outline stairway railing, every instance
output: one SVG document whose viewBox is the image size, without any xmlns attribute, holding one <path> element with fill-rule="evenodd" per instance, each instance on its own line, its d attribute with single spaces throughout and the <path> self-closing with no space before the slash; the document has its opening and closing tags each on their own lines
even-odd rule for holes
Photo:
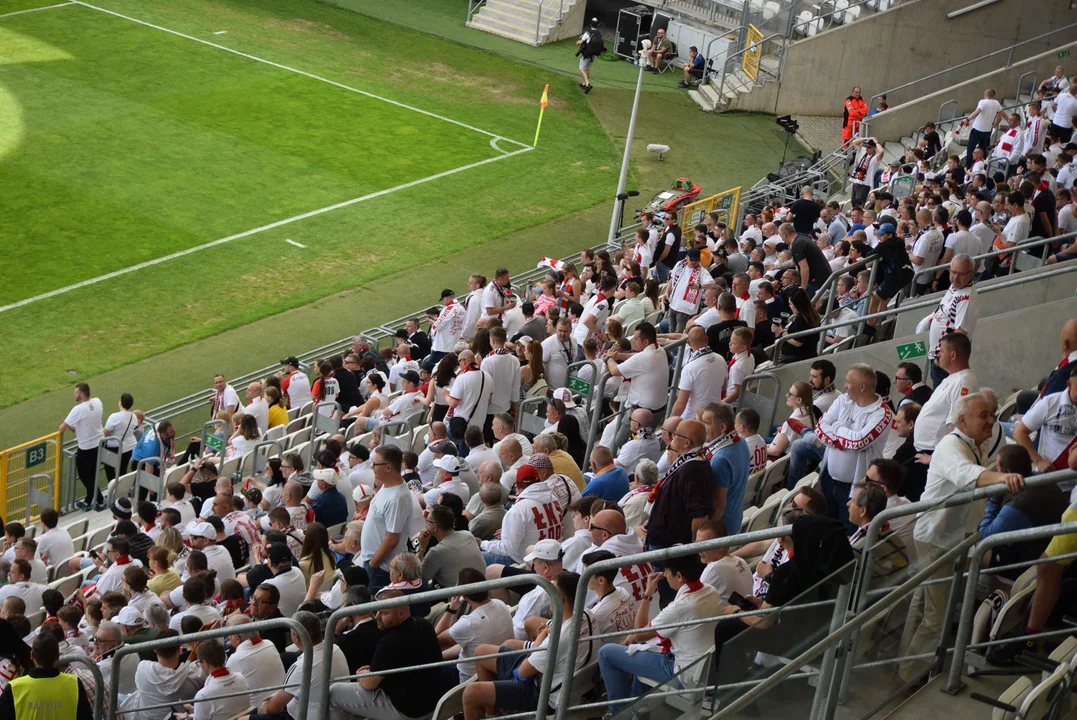
<svg viewBox="0 0 1077 720">
<path fill-rule="evenodd" d="M 746 87 L 761 87 L 768 82 L 776 82 L 780 80 L 784 67 L 785 46 L 784 42 L 785 38 L 782 33 L 774 33 L 755 43 L 744 43 L 727 55 L 726 59 L 722 66 L 721 76 L 717 87 L 718 93 L 718 105 L 715 110 L 721 110 L 723 103 L 726 86 L 731 79 L 736 70 L 731 70 L 731 63 L 736 62 L 738 67 L 742 65 L 746 53 L 759 46 L 762 50 L 756 77 L 751 79 Z M 764 68 L 763 60 L 777 57 L 778 67 L 776 71 L 772 72 Z"/>
<path fill-rule="evenodd" d="M 543 33 L 552 26 L 556 26 L 563 19 L 565 0 L 551 0 L 545 3 L 540 0 L 536 21 L 536 28 L 534 42 L 535 45 L 540 45 Z M 558 12 L 543 24 L 543 15 L 544 9 L 552 8 L 556 4 Z M 574 1 L 570 0 L 570 7 Z"/>
</svg>

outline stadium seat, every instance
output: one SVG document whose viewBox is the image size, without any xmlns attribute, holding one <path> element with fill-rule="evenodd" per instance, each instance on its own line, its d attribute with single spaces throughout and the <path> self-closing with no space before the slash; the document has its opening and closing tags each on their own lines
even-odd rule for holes
<svg viewBox="0 0 1077 720">
<path fill-rule="evenodd" d="M 787 473 L 790 460 L 789 454 L 779 459 L 768 463 L 764 476 L 760 485 L 758 497 L 762 502 L 779 489 L 785 487 L 785 478 Z"/>
<path fill-rule="evenodd" d="M 750 475 L 747 481 L 744 493 L 743 504 L 746 508 L 752 505 L 757 505 L 761 504 L 758 500 L 759 489 L 762 483 L 763 478 L 765 475 L 765 469 Z"/>
<path fill-rule="evenodd" d="M 31 630 L 35 630 L 40 627 L 45 617 L 45 612 L 44 608 L 42 608 L 26 616 L 30 623 Z"/>
<path fill-rule="evenodd" d="M 74 574 L 49 584 L 49 586 L 61 593 L 66 600 L 70 599 L 79 588 L 83 579 L 81 574 Z"/>
<path fill-rule="evenodd" d="M 412 445 L 412 451 L 419 455 L 426 446 L 425 437 L 429 430 L 429 425 L 424 424 L 417 427 L 413 430 Z"/>
<path fill-rule="evenodd" d="M 237 455 L 233 455 L 233 456 L 225 460 L 221 465 L 218 473 L 220 477 L 230 477 L 235 473 L 239 471 L 240 465 L 245 455 L 241 457 Z"/>
<path fill-rule="evenodd" d="M 268 441 L 273 440 L 279 441 L 286 435 L 286 426 L 282 425 L 277 426 L 269 429 L 265 434 L 264 439 Z"/>
<path fill-rule="evenodd" d="M 183 463 L 174 466 L 165 471 L 164 484 L 166 487 L 171 484 L 180 482 L 181 478 L 185 475 L 189 468 L 189 463 Z"/>
<path fill-rule="evenodd" d="M 74 538 L 85 533 L 88 528 L 89 520 L 84 518 L 62 528 L 73 538 Z"/>
<path fill-rule="evenodd" d="M 443 695 L 438 702 L 433 712 L 431 720 L 449 720 L 455 716 L 463 713 L 462 696 L 464 691 L 469 683 L 475 682 L 474 677 L 467 681 L 457 685 L 452 688 Z"/>
<path fill-rule="evenodd" d="M 285 434 L 288 435 L 300 430 L 309 426 L 311 415 L 304 415 L 289 422 L 286 427 Z"/>
<path fill-rule="evenodd" d="M 746 532 L 746 530 L 755 514 L 756 514 L 761 510 L 754 505 L 744 509 L 742 516 L 742 523 L 740 531 L 742 533 Z"/>
<path fill-rule="evenodd" d="M 110 524 L 93 531 L 88 537 L 87 544 L 87 550 L 94 548 L 104 543 L 112 532 L 112 525 Z"/>
</svg>

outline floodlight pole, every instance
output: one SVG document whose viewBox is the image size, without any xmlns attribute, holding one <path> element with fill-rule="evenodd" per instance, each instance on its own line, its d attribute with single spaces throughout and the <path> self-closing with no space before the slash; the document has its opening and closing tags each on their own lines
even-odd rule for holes
<svg viewBox="0 0 1077 720">
<path fill-rule="evenodd" d="M 650 45 L 649 40 L 643 40 L 643 47 L 639 53 L 639 72 L 627 134 L 614 207 L 609 232 L 608 241 L 611 245 L 616 241 L 619 229 L 620 218 L 623 217 L 624 196 L 630 159 L 630 154 L 641 94 L 642 84 L 645 66 L 643 57 Z"/>
</svg>

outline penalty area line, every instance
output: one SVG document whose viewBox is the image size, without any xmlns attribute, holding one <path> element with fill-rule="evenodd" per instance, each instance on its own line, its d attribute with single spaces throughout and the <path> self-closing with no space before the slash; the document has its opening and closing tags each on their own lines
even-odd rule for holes
<svg viewBox="0 0 1077 720">
<path fill-rule="evenodd" d="M 30 13 L 63 7 L 70 5 L 77 4 L 74 2 L 64 2 L 56 4 L 35 8 L 31 8 L 2 14 L 0 14 L 0 19 Z"/>
<path fill-rule="evenodd" d="M 122 276 L 192 254 L 300 221 L 364 202 L 402 190 L 418 186 L 423 184 L 531 151 L 532 147 L 526 147 L 514 152 L 489 158 L 395 186 L 278 221 L 154 259 L 15 302 L 0 307 L 0 313 L 6 312 Z"/>
<path fill-rule="evenodd" d="M 298 248 L 306 249 L 307 246 L 290 239 L 285 239 L 285 242 L 289 244 Z"/>
</svg>

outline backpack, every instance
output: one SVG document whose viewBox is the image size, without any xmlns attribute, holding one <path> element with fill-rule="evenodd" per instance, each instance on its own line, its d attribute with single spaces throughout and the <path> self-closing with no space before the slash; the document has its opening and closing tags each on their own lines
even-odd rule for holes
<svg viewBox="0 0 1077 720">
<path fill-rule="evenodd" d="M 596 29 L 592 28 L 588 30 L 589 38 L 584 47 L 584 56 L 590 58 L 596 57 L 606 52 L 606 47 L 600 32 Z"/>
</svg>

